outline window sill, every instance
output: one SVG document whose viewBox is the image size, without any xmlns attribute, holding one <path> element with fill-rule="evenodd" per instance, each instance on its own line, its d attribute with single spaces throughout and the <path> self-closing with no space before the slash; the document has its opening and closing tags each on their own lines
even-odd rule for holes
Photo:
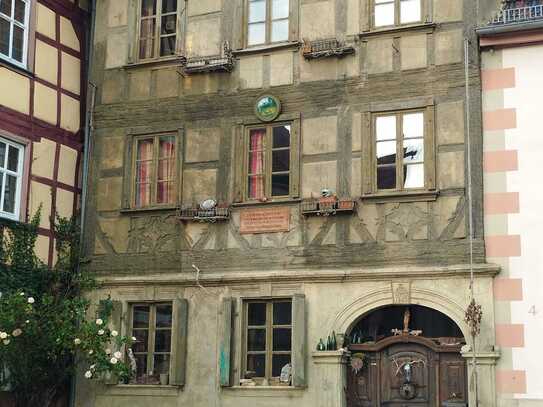
<svg viewBox="0 0 543 407">
<path fill-rule="evenodd" d="M 173 206 L 159 206 L 155 207 L 137 208 L 129 208 L 121 209 L 119 213 L 126 214 L 139 213 L 154 212 L 171 211 L 175 211 L 179 209 L 179 206 L 175 205 Z"/>
<path fill-rule="evenodd" d="M 413 24 L 398 26 L 393 26 L 382 28 L 377 29 L 373 29 L 367 32 L 359 33 L 359 38 L 363 39 L 371 37 L 390 34 L 394 34 L 406 32 L 413 32 L 411 31 L 430 33 L 434 31 L 437 26 L 437 23 L 416 23 L 418 24 Z"/>
<path fill-rule="evenodd" d="M 125 69 L 133 69 L 149 67 L 164 66 L 181 66 L 185 59 L 183 56 L 177 55 L 173 57 L 168 57 L 150 60 L 142 61 L 135 62 L 127 64 L 122 67 Z"/>
<path fill-rule="evenodd" d="M 173 397 L 177 397 L 182 387 L 178 386 L 164 385 L 152 385 L 130 384 L 118 384 L 120 385 L 107 386 L 106 394 L 111 395 L 136 396 L 150 396 Z"/>
<path fill-rule="evenodd" d="M 361 201 L 365 202 L 374 203 L 380 203 L 397 202 L 401 203 L 406 202 L 424 202 L 435 201 L 439 195 L 438 189 L 433 191 L 424 191 L 402 192 L 379 193 L 363 196 L 361 197 Z"/>
<path fill-rule="evenodd" d="M 224 387 L 225 393 L 237 397 L 302 397 L 306 388 L 304 387 L 280 386 L 234 386 L 230 387 Z"/>
<path fill-rule="evenodd" d="M 29 78 L 34 78 L 34 74 L 29 70 L 9 61 L 5 59 L 0 57 L 0 66 L 8 69 L 18 73 Z"/>
<path fill-rule="evenodd" d="M 286 199 L 282 199 L 266 201 L 265 202 L 259 201 L 248 202 L 234 203 L 232 205 L 233 208 L 256 207 L 265 206 L 282 205 L 289 204 L 297 204 L 301 202 L 300 198 L 290 198 Z"/>
<path fill-rule="evenodd" d="M 231 53 L 236 56 L 240 56 L 256 54 L 260 53 L 271 52 L 280 50 L 291 49 L 299 48 L 301 46 L 301 42 L 297 41 L 291 42 L 286 42 L 274 44 L 270 44 L 252 47 L 247 48 L 239 50 L 235 50 Z"/>
</svg>

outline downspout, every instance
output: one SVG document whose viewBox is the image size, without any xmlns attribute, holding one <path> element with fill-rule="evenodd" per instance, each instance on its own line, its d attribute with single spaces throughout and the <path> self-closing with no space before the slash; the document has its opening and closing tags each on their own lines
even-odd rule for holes
<svg viewBox="0 0 543 407">
<path fill-rule="evenodd" d="M 83 254 L 83 242 L 85 226 L 86 207 L 86 203 L 88 187 L 88 179 L 91 138 L 93 127 L 93 117 L 97 86 L 91 82 L 90 78 L 92 70 L 94 34 L 96 19 L 96 7 L 95 0 L 90 0 L 90 9 L 91 23 L 87 38 L 86 56 L 87 92 L 87 104 L 85 118 L 84 145 L 83 158 L 82 186 L 81 203 L 80 248 L 79 258 L 81 261 Z M 76 393 L 76 374 L 74 374 L 71 379 L 70 385 L 69 404 L 70 407 L 75 407 Z M 78 273 L 81 266 L 81 262 L 78 262 Z"/>
</svg>

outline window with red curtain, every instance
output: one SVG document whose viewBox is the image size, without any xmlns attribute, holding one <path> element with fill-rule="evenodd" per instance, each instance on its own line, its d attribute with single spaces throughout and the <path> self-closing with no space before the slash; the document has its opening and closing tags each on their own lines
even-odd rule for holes
<svg viewBox="0 0 543 407">
<path fill-rule="evenodd" d="M 136 207 L 145 207 L 154 205 L 171 204 L 175 203 L 175 187 L 176 175 L 175 171 L 176 163 L 176 136 L 161 135 L 151 137 L 139 138 L 136 143 L 135 166 L 135 195 L 134 203 Z"/>
</svg>

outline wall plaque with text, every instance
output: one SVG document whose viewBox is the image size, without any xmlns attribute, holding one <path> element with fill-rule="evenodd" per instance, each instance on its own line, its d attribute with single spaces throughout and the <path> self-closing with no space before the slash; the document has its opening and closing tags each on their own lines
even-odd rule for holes
<svg viewBox="0 0 543 407">
<path fill-rule="evenodd" d="M 290 227 L 290 208 L 284 208 L 249 209 L 243 209 L 240 213 L 240 233 L 245 234 L 272 233 L 281 232 L 288 232 Z"/>
</svg>

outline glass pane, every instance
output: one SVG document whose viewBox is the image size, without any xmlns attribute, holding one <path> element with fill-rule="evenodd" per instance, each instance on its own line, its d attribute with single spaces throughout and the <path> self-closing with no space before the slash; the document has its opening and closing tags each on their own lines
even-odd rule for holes
<svg viewBox="0 0 543 407">
<path fill-rule="evenodd" d="M 140 34 L 140 38 L 150 38 L 154 37 L 155 33 L 155 24 L 156 20 L 153 18 L 149 19 L 146 19 L 141 21 Z"/>
<path fill-rule="evenodd" d="M 135 205 L 138 207 L 150 206 L 151 188 L 151 184 L 149 183 L 146 183 L 142 184 L 137 184 L 136 187 L 136 200 Z"/>
<path fill-rule="evenodd" d="M 384 166 L 377 168 L 377 185 L 378 189 L 396 189 L 396 166 Z"/>
<path fill-rule="evenodd" d="M 290 125 L 285 126 L 273 127 L 273 148 L 290 147 Z"/>
<path fill-rule="evenodd" d="M 16 20 L 22 24 L 26 23 L 25 22 L 25 15 L 26 3 L 21 0 L 15 0 L 15 11 L 14 15 L 15 19 Z"/>
<path fill-rule="evenodd" d="M 376 0 L 375 9 L 375 26 L 377 27 L 381 26 L 394 25 L 395 23 L 395 8 L 394 1 L 386 0 Z"/>
<path fill-rule="evenodd" d="M 163 14 L 167 13 L 176 12 L 177 10 L 177 0 L 162 0 L 162 12 Z"/>
<path fill-rule="evenodd" d="M 8 161 L 8 169 L 11 171 L 16 172 L 18 171 L 19 153 L 19 149 L 9 146 Z"/>
<path fill-rule="evenodd" d="M 161 26 L 161 34 L 163 35 L 170 34 L 174 34 L 176 33 L 176 29 L 177 15 L 167 15 L 169 16 L 162 17 Z"/>
<path fill-rule="evenodd" d="M 0 142 L 0 168 L 4 168 L 5 162 L 5 155 L 7 147 L 8 146 L 4 143 Z"/>
<path fill-rule="evenodd" d="M 132 346 L 133 352 L 137 353 L 142 352 L 147 352 L 148 340 L 148 331 L 146 330 L 133 330 L 133 331 L 132 335 L 136 338 L 136 342 L 134 342 Z"/>
<path fill-rule="evenodd" d="M 247 351 L 266 351 L 266 329 L 248 329 L 247 342 Z"/>
<path fill-rule="evenodd" d="M 165 37 L 161 38 L 161 44 L 160 55 L 163 56 L 175 55 L 176 40 L 176 36 L 167 36 L 169 37 Z"/>
<path fill-rule="evenodd" d="M 289 174 L 273 174 L 272 177 L 272 196 L 284 196 L 289 195 Z"/>
<path fill-rule="evenodd" d="M 152 173 L 152 161 L 142 161 L 137 163 L 136 170 L 136 181 L 138 184 L 141 183 L 146 183 L 150 182 Z"/>
<path fill-rule="evenodd" d="M 135 356 L 136 362 L 136 377 L 139 378 L 147 374 L 147 355 L 137 355 Z"/>
<path fill-rule="evenodd" d="M 264 153 L 262 152 L 250 152 L 249 155 L 249 174 L 262 174 L 263 172 L 263 167 Z"/>
<path fill-rule="evenodd" d="M 273 351 L 291 351 L 291 337 L 292 337 L 290 328 L 274 328 L 273 331 Z"/>
<path fill-rule="evenodd" d="M 258 0 L 256 1 L 252 0 L 249 5 L 249 23 L 262 22 L 266 20 L 266 0 Z"/>
<path fill-rule="evenodd" d="M 271 40 L 272 42 L 276 42 L 287 41 L 288 39 L 289 23 L 288 19 L 284 19 L 286 20 L 273 21 L 272 24 L 272 29 Z"/>
<path fill-rule="evenodd" d="M 289 0 L 273 0 L 272 7 L 272 19 L 276 20 L 277 19 L 288 18 L 289 16 Z"/>
<path fill-rule="evenodd" d="M 6 175 L 6 180 L 4 200 L 4 206 L 3 208 L 4 212 L 15 213 L 15 205 L 17 189 L 17 178 L 10 175 Z"/>
<path fill-rule="evenodd" d="M 6 20 L 4 18 L 0 17 L 0 53 L 5 54 L 3 55 L 9 56 L 10 33 L 10 23 Z"/>
<path fill-rule="evenodd" d="M 266 131 L 265 129 L 255 129 L 250 131 L 250 150 L 253 151 L 262 151 L 264 147 L 264 143 Z"/>
<path fill-rule="evenodd" d="M 405 179 L 404 184 L 404 188 L 408 189 L 411 188 L 424 188 L 424 164 L 417 164 L 413 165 L 407 165 L 403 167 L 405 172 L 404 177 Z"/>
<path fill-rule="evenodd" d="M 266 303 L 248 303 L 248 326 L 262 326 L 266 324 Z"/>
<path fill-rule="evenodd" d="M 12 58 L 22 63 L 23 58 L 24 38 L 24 29 L 18 26 L 14 25 L 13 28 L 13 39 L 12 54 Z"/>
<path fill-rule="evenodd" d="M 376 141 L 385 140 L 392 140 L 396 139 L 396 116 L 380 116 L 376 118 Z"/>
<path fill-rule="evenodd" d="M 163 136 L 165 137 L 160 137 L 159 144 L 159 158 L 173 158 L 175 154 L 175 137 L 171 136 Z"/>
<path fill-rule="evenodd" d="M 382 164 L 394 164 L 396 161 L 396 141 L 388 141 L 384 142 L 377 142 L 377 164 L 381 165 Z"/>
<path fill-rule="evenodd" d="M 292 318 L 292 306 L 291 302 L 275 302 L 273 305 L 273 325 L 290 325 Z"/>
<path fill-rule="evenodd" d="M 400 20 L 401 24 L 421 21 L 421 0 L 401 0 L 400 13 Z"/>
<path fill-rule="evenodd" d="M 153 58 L 154 56 L 154 39 L 152 38 L 150 39 L 144 40 L 140 40 L 140 50 L 139 57 L 140 59 L 144 59 Z"/>
<path fill-rule="evenodd" d="M 154 374 L 164 374 L 169 373 L 170 361 L 170 355 L 155 355 L 154 358 Z"/>
<path fill-rule="evenodd" d="M 156 308 L 156 327 L 171 327 L 172 325 L 172 306 L 170 305 L 157 305 Z"/>
<path fill-rule="evenodd" d="M 171 352 L 171 329 L 160 329 L 155 332 L 155 352 Z"/>
<path fill-rule="evenodd" d="M 248 44 L 251 45 L 264 44 L 266 40 L 265 23 L 249 23 Z"/>
<path fill-rule="evenodd" d="M 264 177 L 261 175 L 257 176 L 250 176 L 248 180 L 248 194 L 250 199 L 260 199 L 264 197 Z"/>
<path fill-rule="evenodd" d="M 404 138 L 418 138 L 424 136 L 424 113 L 418 112 L 419 113 L 405 114 L 403 117 L 403 132 Z"/>
<path fill-rule="evenodd" d="M 265 370 L 266 366 L 265 359 L 265 355 L 258 354 L 260 355 L 247 355 L 247 371 L 246 369 L 247 376 L 258 377 L 265 377 Z"/>
<path fill-rule="evenodd" d="M 146 140 L 142 140 L 138 141 L 137 158 L 138 161 L 151 160 L 152 160 L 153 156 L 153 139 L 144 139 Z"/>
<path fill-rule="evenodd" d="M 0 12 L 8 16 L 9 17 L 11 17 L 12 1 L 13 0 L 0 0 Z"/>
<path fill-rule="evenodd" d="M 155 15 L 156 13 L 156 0 L 142 0 L 141 16 L 144 17 L 144 16 L 148 16 Z"/>
<path fill-rule="evenodd" d="M 405 164 L 422 162 L 424 159 L 424 143 L 423 139 L 409 139 L 404 141 L 404 146 L 403 144 L 404 152 L 404 162 Z"/>
<path fill-rule="evenodd" d="M 272 377 L 279 377 L 281 373 L 281 371 L 283 367 L 291 362 L 291 356 L 289 355 L 273 355 L 272 362 Z"/>
<path fill-rule="evenodd" d="M 133 311 L 133 328 L 148 328 L 149 326 L 149 307 L 147 306 L 134 306 Z"/>
<path fill-rule="evenodd" d="M 288 171 L 290 164 L 290 150 L 279 150 L 272 152 L 272 172 Z"/>
<path fill-rule="evenodd" d="M 175 199 L 175 183 L 171 181 L 166 182 L 159 182 L 157 186 L 157 203 L 159 204 L 174 203 Z"/>
</svg>

